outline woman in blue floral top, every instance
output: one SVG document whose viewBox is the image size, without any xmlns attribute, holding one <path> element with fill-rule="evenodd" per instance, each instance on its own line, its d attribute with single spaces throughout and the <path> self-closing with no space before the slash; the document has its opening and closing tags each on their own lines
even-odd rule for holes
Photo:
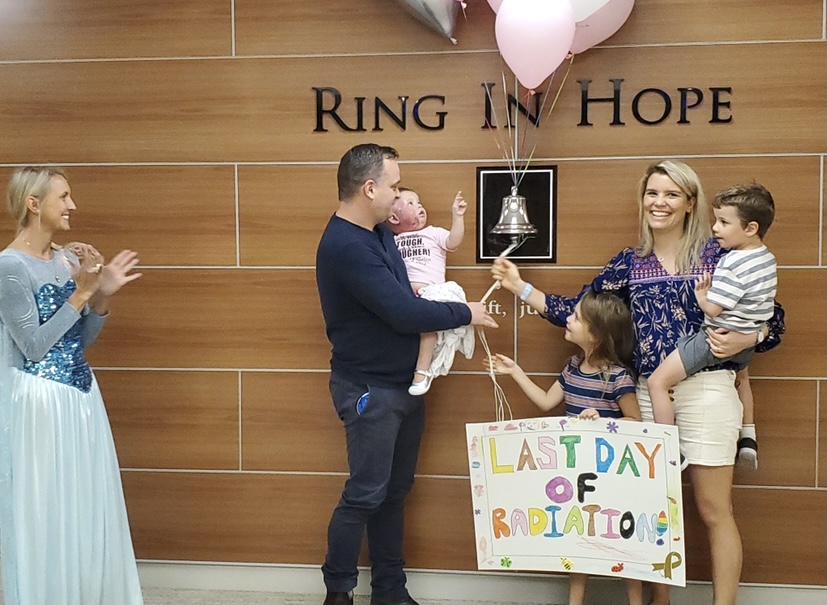
<svg viewBox="0 0 827 605">
<path fill-rule="evenodd" d="M 634 362 L 639 375 L 638 396 L 643 420 L 652 421 L 651 405 L 646 387 L 646 379 L 675 347 L 677 340 L 700 329 L 703 317 L 694 294 L 694 281 L 705 272 L 711 273 L 724 252 L 712 237 L 706 200 L 698 177 L 690 167 L 679 161 L 666 160 L 650 165 L 641 181 L 639 192 L 640 244 L 637 248 L 626 248 L 616 255 L 585 290 L 610 291 L 624 299 L 631 309 L 637 343 Z M 673 396 L 676 423 L 679 428 L 681 449 L 689 462 L 688 472 L 700 516 L 706 527 L 711 550 L 713 604 L 735 603 L 742 562 L 741 538 L 732 512 L 733 468 L 743 409 L 735 387 L 735 372 L 724 363 L 697 374 L 675 386 Z M 492 275 L 554 325 L 562 326 L 580 298 L 543 293 L 521 279 L 517 266 L 505 259 L 497 259 L 492 269 Z M 713 355 L 724 358 L 756 344 L 757 335 L 708 330 Z M 784 330 L 783 310 L 776 306 L 776 313 L 765 328 L 756 351 L 766 351 L 777 345 Z M 669 603 L 668 585 L 654 584 L 653 603 Z"/>
</svg>

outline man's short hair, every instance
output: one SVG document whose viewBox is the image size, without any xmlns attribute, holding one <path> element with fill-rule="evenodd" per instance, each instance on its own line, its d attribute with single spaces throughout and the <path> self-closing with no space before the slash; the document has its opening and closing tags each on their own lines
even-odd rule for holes
<svg viewBox="0 0 827 605">
<path fill-rule="evenodd" d="M 345 153 L 340 161 L 337 174 L 339 200 L 343 201 L 349 199 L 358 193 L 361 186 L 368 180 L 377 180 L 384 174 L 384 160 L 389 159 L 395 160 L 399 157 L 398 153 L 394 148 L 370 143 L 355 146 Z"/>
</svg>

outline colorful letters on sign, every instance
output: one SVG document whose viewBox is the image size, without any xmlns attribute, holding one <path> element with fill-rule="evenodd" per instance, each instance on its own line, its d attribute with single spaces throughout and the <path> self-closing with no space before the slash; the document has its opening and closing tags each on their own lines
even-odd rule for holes
<svg viewBox="0 0 827 605">
<path fill-rule="evenodd" d="M 479 569 L 543 570 L 625 577 L 685 586 L 683 523 L 677 427 L 604 418 L 594 420 L 548 417 L 524 420 L 466 425 L 478 564 Z"/>
</svg>

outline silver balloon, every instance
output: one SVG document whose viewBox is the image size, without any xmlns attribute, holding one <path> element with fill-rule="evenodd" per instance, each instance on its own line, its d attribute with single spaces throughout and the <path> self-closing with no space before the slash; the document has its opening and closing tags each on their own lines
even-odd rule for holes
<svg viewBox="0 0 827 605">
<path fill-rule="evenodd" d="M 406 9 L 410 13 L 420 21 L 434 30 L 448 37 L 452 42 L 457 43 L 453 36 L 453 32 L 460 3 L 456 0 L 398 0 Z"/>
</svg>

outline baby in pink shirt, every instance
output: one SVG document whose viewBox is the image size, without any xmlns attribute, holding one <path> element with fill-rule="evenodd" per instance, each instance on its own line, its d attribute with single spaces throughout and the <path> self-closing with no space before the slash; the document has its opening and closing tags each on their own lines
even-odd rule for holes
<svg viewBox="0 0 827 605">
<path fill-rule="evenodd" d="M 447 252 L 454 251 L 461 243 L 465 234 L 464 216 L 468 206 L 460 191 L 456 194 L 452 206 L 452 224 L 450 229 L 426 225 L 427 213 L 415 191 L 400 186 L 400 196 L 394 204 L 388 223 L 395 236 L 395 240 L 406 267 L 409 279 L 415 293 L 430 300 L 465 302 L 464 292 L 455 282 L 445 282 Z M 413 395 L 421 395 L 427 392 L 434 376 L 448 374 L 457 347 L 469 358 L 473 355 L 473 332 L 468 325 L 445 333 L 423 333 L 414 377 L 408 392 Z M 467 352 L 470 337 L 470 356 Z"/>
</svg>

